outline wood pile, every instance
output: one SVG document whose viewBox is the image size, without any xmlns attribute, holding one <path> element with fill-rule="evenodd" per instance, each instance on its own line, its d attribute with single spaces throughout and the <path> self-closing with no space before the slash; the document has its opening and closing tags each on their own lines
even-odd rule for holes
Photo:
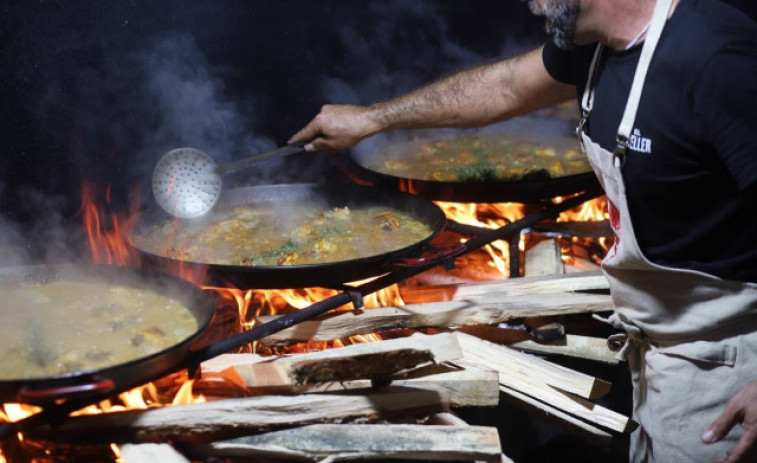
<svg viewBox="0 0 757 463">
<path fill-rule="evenodd" d="M 122 462 L 273 461 L 311 461 L 327 462 L 379 459 L 442 461 L 510 461 L 502 452 L 496 427 L 470 426 L 454 415 L 455 407 L 496 407 L 501 399 L 517 401 L 585 433 L 604 439 L 630 430 L 630 419 L 595 403 L 612 388 L 610 383 L 527 353 L 576 357 L 607 363 L 615 361 L 600 339 L 569 334 L 547 343 L 534 338 L 528 329 L 512 329 L 510 325 L 521 320 L 609 311 L 611 305 L 605 279 L 598 274 L 574 274 L 458 285 L 454 288 L 417 289 L 407 297 L 408 305 L 327 314 L 270 336 L 263 343 L 278 346 L 314 340 L 334 340 L 371 333 L 385 334 L 384 340 L 300 354 L 267 357 L 255 354 L 226 354 L 203 363 L 192 387 L 206 396 L 207 402 L 70 417 L 59 424 L 39 426 L 25 433 L 25 439 L 67 446 L 117 443 Z M 411 329 L 417 333 L 399 338 L 396 332 Z"/>
</svg>

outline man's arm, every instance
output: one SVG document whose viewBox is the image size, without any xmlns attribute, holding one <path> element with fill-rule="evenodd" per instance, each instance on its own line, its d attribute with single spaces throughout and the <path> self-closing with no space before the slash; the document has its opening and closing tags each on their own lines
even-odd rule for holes
<svg viewBox="0 0 757 463">
<path fill-rule="evenodd" d="M 344 105 L 326 105 L 312 121 L 289 140 L 290 144 L 304 145 L 308 151 L 321 150 L 334 151 L 351 147 L 367 137 L 377 133 L 397 129 L 444 127 L 472 127 L 481 126 L 504 120 L 565 101 L 575 95 L 575 87 L 555 81 L 545 69 L 542 59 L 542 48 L 509 59 L 479 66 L 453 75 L 393 99 L 368 106 Z"/>
</svg>

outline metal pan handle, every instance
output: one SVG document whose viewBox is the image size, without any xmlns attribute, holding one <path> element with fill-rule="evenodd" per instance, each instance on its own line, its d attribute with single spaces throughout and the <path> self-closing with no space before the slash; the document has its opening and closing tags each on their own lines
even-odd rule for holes
<svg viewBox="0 0 757 463">
<path fill-rule="evenodd" d="M 94 379 L 94 382 L 41 389 L 34 389 L 27 386 L 21 388 L 17 393 L 17 398 L 24 403 L 50 403 L 57 400 L 64 399 L 71 399 L 94 394 L 103 394 L 115 390 L 115 384 L 113 380 L 109 379 L 104 379 L 100 380 Z"/>
<path fill-rule="evenodd" d="M 454 243 L 441 245 L 432 244 L 421 256 L 412 258 L 404 258 L 393 260 L 390 264 L 391 266 L 400 267 L 417 267 L 432 264 L 439 263 L 443 260 L 452 256 L 463 253 L 466 249 L 465 243 Z"/>
</svg>

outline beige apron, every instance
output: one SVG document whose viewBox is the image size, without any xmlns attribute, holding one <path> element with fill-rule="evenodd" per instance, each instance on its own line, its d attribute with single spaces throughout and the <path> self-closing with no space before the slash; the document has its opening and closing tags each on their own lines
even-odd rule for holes
<svg viewBox="0 0 757 463">
<path fill-rule="evenodd" d="M 603 149 L 583 132 L 583 126 L 591 112 L 602 47 L 597 47 L 582 103 L 583 116 L 579 129 L 582 145 L 608 197 L 611 221 L 615 234 L 615 243 L 603 262 L 603 272 L 609 281 L 615 312 L 608 321 L 627 333 L 619 358 L 628 360 L 634 386 L 634 418 L 640 426 L 631 436 L 631 462 L 709 462 L 725 456 L 725 451 L 733 447 L 741 434 L 741 427 L 736 427 L 722 443 L 707 445 L 700 442 L 701 435 L 739 389 L 757 376 L 757 285 L 725 280 L 702 272 L 665 267 L 650 262 L 639 249 L 627 205 L 622 168 L 648 68 L 672 4 L 672 0 L 658 0 L 648 34 L 644 44 L 625 111 L 618 132 L 618 145 L 612 153 Z"/>
</svg>

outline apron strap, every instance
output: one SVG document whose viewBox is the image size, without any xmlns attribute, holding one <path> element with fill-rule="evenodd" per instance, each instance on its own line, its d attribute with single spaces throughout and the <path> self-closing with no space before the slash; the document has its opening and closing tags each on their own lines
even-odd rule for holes
<svg viewBox="0 0 757 463">
<path fill-rule="evenodd" d="M 595 50 L 591 63 L 588 77 L 583 95 L 581 104 L 582 116 L 576 129 L 576 135 L 580 142 L 582 138 L 581 136 L 593 108 L 595 84 L 599 74 L 598 70 L 598 66 L 601 59 L 604 48 L 601 44 L 598 44 Z"/>
<path fill-rule="evenodd" d="M 641 94 L 651 60 L 660 38 L 674 0 L 657 0 L 653 13 L 648 33 L 643 46 L 640 59 L 637 66 L 632 86 L 626 106 L 616 137 L 617 145 L 613 152 L 614 161 L 616 165 L 622 164 L 627 153 L 628 143 L 639 106 Z M 595 86 L 599 71 L 599 63 L 604 47 L 599 43 L 595 51 L 591 64 L 585 90 L 582 99 L 582 117 L 576 130 L 576 134 L 580 138 L 593 107 Z"/>
<path fill-rule="evenodd" d="M 648 34 L 644 42 L 641 54 L 625 109 L 616 138 L 617 145 L 613 153 L 613 157 L 620 160 L 620 163 L 624 162 L 628 147 L 628 143 L 639 106 L 642 90 L 651 61 L 653 55 L 660 38 L 673 2 L 673 0 L 658 0 L 655 6 Z"/>
</svg>

